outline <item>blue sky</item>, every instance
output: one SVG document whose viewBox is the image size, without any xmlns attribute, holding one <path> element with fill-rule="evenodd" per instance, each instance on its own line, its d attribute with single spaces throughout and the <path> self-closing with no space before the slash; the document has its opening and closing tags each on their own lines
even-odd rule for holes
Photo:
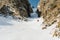
<svg viewBox="0 0 60 40">
<path fill-rule="evenodd" d="M 39 1 L 40 0 L 29 0 L 29 2 L 30 2 L 32 6 L 37 7 L 37 5 Z"/>
</svg>

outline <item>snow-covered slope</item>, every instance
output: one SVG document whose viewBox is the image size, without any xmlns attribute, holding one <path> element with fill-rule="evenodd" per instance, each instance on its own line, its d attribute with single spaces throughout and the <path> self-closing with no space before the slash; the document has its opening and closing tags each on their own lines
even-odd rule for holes
<svg viewBox="0 0 60 40">
<path fill-rule="evenodd" d="M 33 8 L 33 13 L 29 14 L 31 15 L 31 18 L 38 18 L 38 14 L 36 13 L 37 9 L 38 8 Z"/>
<path fill-rule="evenodd" d="M 26 21 L 28 22 L 22 21 L 18 22 L 18 21 L 13 20 L 10 18 L 8 18 L 0 17 L 0 40 L 60 40 L 59 38 L 53 37 L 55 38 L 52 37 L 50 32 L 51 32 L 53 28 L 51 27 L 47 28 L 49 29 L 44 30 L 40 29 L 42 28 L 42 25 L 41 25 L 43 21 L 43 20 L 42 16 L 41 18 L 34 19 L 30 18 L 32 19 L 28 19 L 32 21 Z M 39 21 L 40 22 L 37 21 L 38 19 Z M 51 25 L 54 26 L 56 25 Z"/>
</svg>

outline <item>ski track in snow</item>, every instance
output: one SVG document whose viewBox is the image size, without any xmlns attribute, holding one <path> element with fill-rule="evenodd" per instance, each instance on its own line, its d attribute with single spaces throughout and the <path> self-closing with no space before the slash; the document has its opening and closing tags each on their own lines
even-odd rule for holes
<svg viewBox="0 0 60 40">
<path fill-rule="evenodd" d="M 41 25 L 43 21 L 43 20 L 42 16 L 41 18 L 36 18 L 36 20 L 33 16 L 33 18 L 29 18 L 30 21 L 24 22 L 26 21 L 22 21 L 18 22 L 17 20 L 13 20 L 10 18 L 8 18 L 0 17 L 0 40 L 60 40 L 60 39 L 56 37 L 52 37 L 50 32 L 51 32 L 53 28 L 55 25 L 55 24 L 48 28 L 49 29 L 43 30 L 42 29 L 42 25 Z M 37 21 L 38 19 L 39 21 L 40 22 Z M 11 19 L 11 20 L 10 21 L 10 19 Z"/>
</svg>

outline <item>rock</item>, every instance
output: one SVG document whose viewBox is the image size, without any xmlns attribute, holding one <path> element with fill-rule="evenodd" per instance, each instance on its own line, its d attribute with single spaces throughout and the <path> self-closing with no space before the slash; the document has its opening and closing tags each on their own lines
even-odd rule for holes
<svg viewBox="0 0 60 40">
<path fill-rule="evenodd" d="M 40 0 L 39 4 L 38 4 L 37 8 L 39 11 L 40 13 L 41 11 L 41 16 L 43 16 L 44 22 L 45 24 L 50 25 L 50 26 L 56 22 L 58 25 L 57 25 L 60 30 L 60 0 Z"/>
<path fill-rule="evenodd" d="M 41 11 L 38 10 L 38 8 L 36 12 L 38 15 L 39 18 L 41 15 Z"/>
<path fill-rule="evenodd" d="M 39 22 L 39 20 L 36 21 Z"/>
<path fill-rule="evenodd" d="M 18 16 L 21 17 L 19 16 L 24 17 L 30 17 L 30 13 L 34 12 L 33 11 L 30 4 L 28 0 L 0 0 L 0 12 L 5 15 L 5 16 L 9 14 L 10 15 L 11 13 L 11 15 L 16 17 L 17 16 Z"/>
<path fill-rule="evenodd" d="M 9 10 L 9 7 L 5 5 L 3 5 L 3 6 L 0 10 L 0 12 L 5 16 L 14 14 L 13 13 L 13 12 Z"/>
</svg>

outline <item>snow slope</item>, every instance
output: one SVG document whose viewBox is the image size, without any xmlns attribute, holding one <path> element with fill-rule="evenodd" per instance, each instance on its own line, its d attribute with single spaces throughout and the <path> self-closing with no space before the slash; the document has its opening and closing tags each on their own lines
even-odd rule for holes
<svg viewBox="0 0 60 40">
<path fill-rule="evenodd" d="M 31 15 L 31 18 L 38 18 L 38 14 L 36 13 L 37 9 L 38 8 L 33 8 L 33 13 L 29 14 Z"/>
<path fill-rule="evenodd" d="M 31 18 L 30 20 L 32 21 L 24 22 L 26 21 L 21 21 L 19 22 L 15 20 L 11 20 L 13 19 L 9 20 L 11 19 L 9 18 L 0 17 L 0 40 L 60 40 L 60 39 L 55 37 L 53 38 L 50 33 L 51 32 L 53 28 L 51 27 L 45 30 L 43 30 L 41 29 L 41 25 L 43 21 L 43 20 L 42 16 L 41 18 L 33 19 Z M 38 19 L 39 21 L 40 22 L 37 21 Z M 54 26 L 56 25 L 51 25 Z M 2 18 L 3 18 L 3 19 L 2 20 Z"/>
<path fill-rule="evenodd" d="M 54 23 L 52 26 L 45 30 L 42 30 L 43 24 L 42 26 L 43 18 L 42 17 L 38 18 L 36 17 L 38 17 L 36 13 L 35 14 L 36 9 L 32 9 L 34 10 L 34 13 L 31 14 L 31 18 L 28 18 L 28 21 L 15 20 L 11 18 L 13 17 L 9 17 L 5 18 L 2 16 L 0 16 L 0 40 L 60 40 L 60 39 L 56 37 L 52 37 L 51 32 L 56 25 Z M 38 20 L 40 21 L 37 21 Z"/>
</svg>

